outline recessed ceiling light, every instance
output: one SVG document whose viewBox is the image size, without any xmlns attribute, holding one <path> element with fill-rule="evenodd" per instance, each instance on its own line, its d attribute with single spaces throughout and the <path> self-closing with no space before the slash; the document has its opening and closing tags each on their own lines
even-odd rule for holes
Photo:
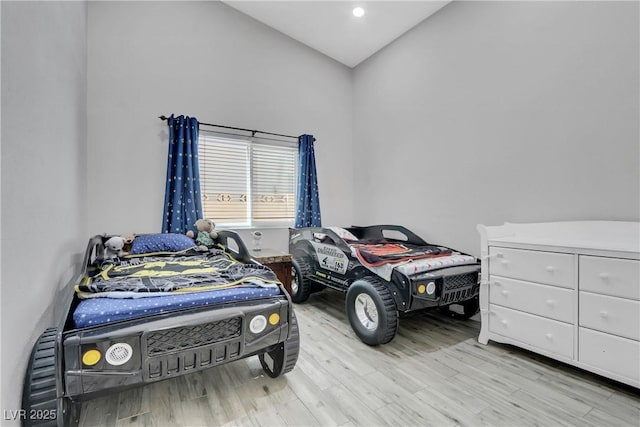
<svg viewBox="0 0 640 427">
<path fill-rule="evenodd" d="M 363 16 L 365 12 L 363 8 L 359 7 L 357 7 L 353 9 L 353 15 L 357 17 L 361 17 Z"/>
</svg>

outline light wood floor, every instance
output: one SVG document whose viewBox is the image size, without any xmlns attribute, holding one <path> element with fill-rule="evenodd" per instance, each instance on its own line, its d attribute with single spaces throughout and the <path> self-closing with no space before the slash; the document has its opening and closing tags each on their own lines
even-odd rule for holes
<svg viewBox="0 0 640 427">
<path fill-rule="evenodd" d="M 370 347 L 360 342 L 351 331 L 344 313 L 344 296 L 338 292 L 327 290 L 312 296 L 307 303 L 296 306 L 301 335 L 301 352 L 297 365 L 292 372 L 279 379 L 264 376 L 256 357 L 87 402 L 82 407 L 81 426 L 205 426 L 228 425 L 295 426 L 375 426 L 379 425 L 410 426 L 640 426 L 640 392 L 566 365 L 514 347 L 491 343 L 485 347 L 477 343 L 479 322 L 449 319 L 433 311 L 401 320 L 399 333 L 391 343 L 381 347 Z"/>
</svg>

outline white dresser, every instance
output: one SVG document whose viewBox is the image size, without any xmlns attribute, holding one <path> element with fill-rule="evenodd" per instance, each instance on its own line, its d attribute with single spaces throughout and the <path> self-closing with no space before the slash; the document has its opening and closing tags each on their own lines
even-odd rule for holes
<svg viewBox="0 0 640 427">
<path fill-rule="evenodd" d="M 502 226 L 478 226 L 481 238 L 481 253 L 482 265 L 480 299 L 481 327 L 479 342 L 486 345 L 489 340 L 515 345 L 625 383 L 640 388 L 640 222 L 581 221 L 525 224 L 506 223 Z"/>
</svg>

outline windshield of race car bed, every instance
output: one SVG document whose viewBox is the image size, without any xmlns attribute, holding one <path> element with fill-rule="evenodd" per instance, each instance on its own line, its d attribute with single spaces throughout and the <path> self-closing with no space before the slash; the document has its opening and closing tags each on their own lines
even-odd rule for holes
<svg viewBox="0 0 640 427">
<path fill-rule="evenodd" d="M 421 242 L 409 242 L 409 237 L 405 234 L 400 231 L 396 230 L 389 230 L 383 229 L 380 237 L 375 237 L 371 235 L 365 235 L 364 237 L 354 240 L 344 239 L 350 244 L 359 244 L 363 245 L 370 244 L 388 244 L 409 243 L 418 244 Z"/>
<path fill-rule="evenodd" d="M 396 230 L 388 230 L 384 229 L 383 231 L 382 229 L 382 234 L 385 240 L 398 240 L 406 242 L 410 239 L 405 234 L 400 231 Z"/>
<path fill-rule="evenodd" d="M 374 226 L 362 227 L 356 226 L 345 229 L 358 238 L 357 243 L 405 243 L 420 246 L 432 245 L 409 230 L 401 226 L 394 225 L 388 226 L 381 226 Z"/>
</svg>

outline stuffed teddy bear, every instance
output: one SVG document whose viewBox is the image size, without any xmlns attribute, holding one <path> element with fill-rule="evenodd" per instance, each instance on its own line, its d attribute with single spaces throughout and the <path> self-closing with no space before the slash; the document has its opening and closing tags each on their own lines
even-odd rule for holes
<svg viewBox="0 0 640 427">
<path fill-rule="evenodd" d="M 198 219 L 194 225 L 198 231 L 197 237 L 190 229 L 186 234 L 188 237 L 194 239 L 198 245 L 198 250 L 208 250 L 209 248 L 214 246 L 215 242 L 214 241 L 218 238 L 218 234 L 215 230 L 215 224 L 212 220 L 202 219 Z"/>
<path fill-rule="evenodd" d="M 125 255 L 123 250 L 125 243 L 124 239 L 119 236 L 113 236 L 107 240 L 104 244 L 105 249 L 104 252 L 104 261 L 112 260 Z"/>
<path fill-rule="evenodd" d="M 122 249 L 125 255 L 129 254 L 131 250 L 132 244 L 137 234 L 133 233 L 128 233 L 130 234 L 125 234 L 121 235 L 121 236 L 124 241 L 124 245 Z"/>
</svg>

